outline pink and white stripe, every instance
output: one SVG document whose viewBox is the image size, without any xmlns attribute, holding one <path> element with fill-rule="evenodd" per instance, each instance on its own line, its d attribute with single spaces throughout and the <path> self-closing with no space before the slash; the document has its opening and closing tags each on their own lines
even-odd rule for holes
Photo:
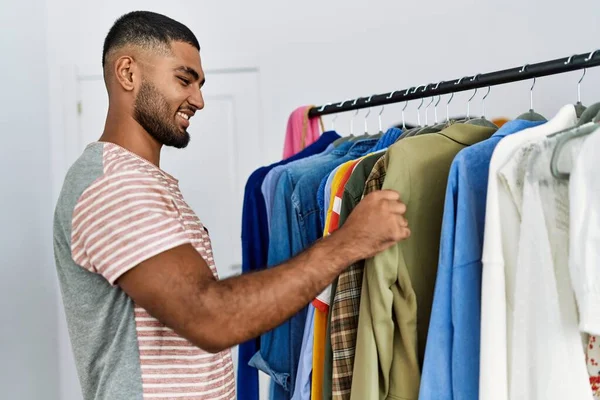
<svg viewBox="0 0 600 400">
<path fill-rule="evenodd" d="M 116 145 L 106 144 L 104 148 L 104 175 L 90 186 L 80 198 L 75 208 L 72 221 L 72 252 L 74 261 L 91 272 L 102 274 L 113 286 L 121 275 L 148 258 L 185 243 L 191 243 L 206 261 L 214 275 L 218 278 L 208 233 L 193 211 L 185 202 L 175 179 L 141 158 Z M 235 385 L 232 356 L 230 351 L 217 354 L 210 354 L 198 348 L 153 317 L 140 307 L 135 306 L 135 319 L 142 375 L 142 382 L 144 399 L 158 398 L 165 399 L 220 399 L 227 400 L 235 398 Z"/>
</svg>

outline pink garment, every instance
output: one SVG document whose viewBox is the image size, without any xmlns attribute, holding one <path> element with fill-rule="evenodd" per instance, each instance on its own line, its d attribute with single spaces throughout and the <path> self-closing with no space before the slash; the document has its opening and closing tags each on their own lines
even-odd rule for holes
<svg viewBox="0 0 600 400">
<path fill-rule="evenodd" d="M 321 132 L 322 125 L 320 118 L 308 118 L 308 112 L 312 106 L 301 106 L 292 112 L 288 120 L 286 135 L 284 146 L 283 159 L 289 158 L 302 150 L 319 139 Z"/>
</svg>

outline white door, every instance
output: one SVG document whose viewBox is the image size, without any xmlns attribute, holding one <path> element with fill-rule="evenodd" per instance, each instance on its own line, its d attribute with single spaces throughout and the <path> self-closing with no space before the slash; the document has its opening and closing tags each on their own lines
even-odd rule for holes
<svg viewBox="0 0 600 400">
<path fill-rule="evenodd" d="M 211 236 L 217 268 L 221 279 L 241 273 L 241 224 L 244 189 L 247 178 L 258 167 L 264 163 L 263 138 L 261 131 L 258 70 L 253 68 L 229 70 L 206 71 L 206 84 L 204 88 L 205 109 L 195 115 L 188 130 L 192 139 L 186 149 L 163 148 L 161 168 L 178 179 L 185 199 L 207 227 Z M 77 134 L 66 138 L 67 160 L 69 165 L 79 156 L 88 143 L 98 140 L 102 132 L 108 106 L 108 99 L 101 75 L 79 75 L 77 87 L 79 108 L 77 123 Z M 261 374 L 261 398 L 268 399 L 268 382 L 265 375 Z M 75 373 L 74 366 L 63 366 L 70 373 Z M 77 393 L 73 389 L 63 388 L 63 393 Z M 237 370 L 237 347 L 233 352 Z M 77 382 L 75 376 L 67 382 Z M 62 332 L 67 333 L 63 322 Z"/>
</svg>

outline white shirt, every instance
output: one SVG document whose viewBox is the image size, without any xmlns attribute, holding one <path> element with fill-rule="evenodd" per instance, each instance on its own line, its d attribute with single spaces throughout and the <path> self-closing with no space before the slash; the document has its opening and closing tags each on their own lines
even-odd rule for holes
<svg viewBox="0 0 600 400">
<path fill-rule="evenodd" d="M 571 218 L 570 229 L 570 255 L 569 264 L 570 272 L 579 310 L 580 321 L 579 326 L 581 331 L 600 336 L 600 172 L 598 160 L 600 156 L 600 129 L 586 137 L 585 145 L 576 159 L 570 178 L 570 185 L 569 189 Z"/>
<path fill-rule="evenodd" d="M 490 164 L 482 261 L 483 265 L 482 280 L 481 339 L 480 372 L 480 400 L 508 400 L 508 370 L 509 360 L 507 331 L 512 323 L 514 283 L 514 279 L 520 223 L 519 209 L 506 187 L 502 185 L 497 174 L 499 170 L 519 147 L 528 142 L 574 125 L 578 122 L 573 104 L 562 107 L 554 118 L 542 125 L 503 138 L 495 149 Z"/>
<path fill-rule="evenodd" d="M 582 341 L 578 328 L 578 315 L 568 269 L 569 215 L 568 180 L 557 180 L 550 173 L 550 161 L 557 138 L 545 139 L 521 147 L 499 172 L 512 192 L 520 195 L 522 218 L 514 286 L 514 309 L 512 331 L 508 332 L 511 360 L 509 367 L 509 392 L 511 400 L 537 400 L 592 399 Z"/>
</svg>

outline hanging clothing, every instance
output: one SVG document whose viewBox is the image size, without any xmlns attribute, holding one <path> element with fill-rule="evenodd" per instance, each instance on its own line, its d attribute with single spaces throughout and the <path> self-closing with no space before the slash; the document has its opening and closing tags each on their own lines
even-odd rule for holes
<svg viewBox="0 0 600 400">
<path fill-rule="evenodd" d="M 570 219 L 570 253 L 569 266 L 579 311 L 579 327 L 581 331 L 594 335 L 600 335 L 600 200 L 600 176 L 598 172 L 598 149 L 600 149 L 600 131 L 596 131 L 587 138 L 584 146 L 576 160 L 569 179 Z"/>
<path fill-rule="evenodd" d="M 245 189 L 242 216 L 242 272 L 245 273 L 264 268 L 267 263 L 269 240 L 269 235 L 266 199 L 263 195 L 262 188 L 266 177 L 277 168 L 284 168 L 288 163 L 310 157 L 322 153 L 336 140 L 340 138 L 338 134 L 330 131 L 325 133 L 314 143 L 298 154 L 288 159 L 267 167 L 259 168 L 248 178 Z M 237 382 L 237 395 L 239 400 L 258 400 L 259 396 L 258 370 L 248 364 L 250 360 L 258 350 L 260 343 L 260 339 L 253 339 L 239 345 L 238 351 Z"/>
<path fill-rule="evenodd" d="M 272 214 L 273 202 L 277 183 L 286 166 L 289 162 L 293 161 L 297 164 L 303 164 L 307 165 L 319 157 L 331 153 L 336 148 L 335 143 L 341 138 L 335 131 L 326 131 L 321 137 L 328 140 L 333 137 L 336 138 L 322 151 L 307 157 L 295 158 L 301 154 L 282 161 L 268 172 L 263 181 L 261 188 L 267 212 L 267 223 L 269 232 L 270 234 L 270 222 Z"/>
<path fill-rule="evenodd" d="M 323 128 L 322 122 L 321 118 L 309 118 L 308 114 L 312 106 L 302 106 L 293 111 L 288 118 L 287 129 L 285 139 L 283 155 L 283 159 L 286 159 L 301 151 L 306 147 L 315 142 L 319 137 Z"/>
<path fill-rule="evenodd" d="M 478 399 L 479 381 L 480 300 L 483 239 L 489 164 L 494 148 L 506 136 L 543 123 L 520 120 L 515 120 L 506 124 L 488 139 L 461 150 L 452 162 L 445 198 L 438 269 L 421 382 L 419 399 L 425 400 Z"/>
<path fill-rule="evenodd" d="M 331 294 L 331 284 L 312 302 L 313 306 L 317 309 L 316 314 L 314 332 L 315 349 L 313 358 L 312 398 L 317 398 L 322 399 L 331 397 L 331 389 L 324 391 L 325 381 L 331 382 L 331 379 L 325 377 L 325 361 L 327 349 L 327 324 L 329 313 L 329 306 Z M 332 220 L 332 208 L 337 213 L 340 205 L 339 201 L 336 201 L 336 196 L 344 187 L 351 173 L 353 168 L 360 159 L 346 162 L 335 170 L 330 176 L 334 175 L 332 181 L 330 193 L 325 193 L 328 199 L 325 226 L 323 236 L 327 236 L 337 230 L 339 219 Z M 326 385 L 330 388 L 331 384 Z M 330 371 L 331 367 L 326 369 Z"/>
<path fill-rule="evenodd" d="M 314 243 L 323 234 L 319 230 L 318 206 L 315 194 L 323 177 L 335 168 L 347 161 L 358 157 L 375 145 L 377 139 L 368 139 L 343 143 L 329 153 L 307 162 L 299 161 L 288 165 L 282 172 L 278 180 L 274 197 L 271 224 L 271 232 L 279 232 L 271 238 L 269 245 L 268 266 L 272 267 L 286 261 Z M 250 361 L 252 365 L 270 375 L 275 383 L 272 395 L 275 400 L 291 398 L 296 380 L 296 370 L 298 366 L 306 317 L 306 307 L 283 324 L 261 336 L 260 349 Z"/>
<path fill-rule="evenodd" d="M 320 218 L 320 230 L 324 231 L 325 227 L 325 221 L 327 212 L 327 208 L 329 207 L 331 191 L 334 178 L 337 172 L 342 166 L 340 165 L 335 169 L 327 176 L 323 178 L 319 187 L 317 194 L 317 200 L 319 208 Z"/>
<path fill-rule="evenodd" d="M 292 400 L 311 400 L 311 381 L 313 361 L 314 333 L 315 308 L 310 303 L 308 307 L 303 339 L 301 348 L 299 364 L 298 365 L 296 382 L 292 398 Z"/>
<path fill-rule="evenodd" d="M 522 219 L 520 230 L 514 288 L 514 320 L 511 335 L 511 346 L 512 362 L 509 369 L 509 399 L 592 399 L 585 361 L 584 345 L 578 328 L 576 304 L 568 269 L 568 231 L 569 227 L 568 180 L 559 180 L 553 177 L 550 170 L 550 160 L 558 138 L 554 137 L 550 139 L 543 138 L 520 148 L 499 171 L 513 195 L 519 198 L 516 203 Z M 581 140 L 571 140 L 572 144 Z"/>
<path fill-rule="evenodd" d="M 356 168 L 364 159 L 373 155 L 383 155 L 386 149 L 398 139 L 402 131 L 396 128 L 390 128 L 381 137 L 375 146 L 370 150 L 370 154 L 352 162 L 345 172 L 341 179 L 340 185 L 338 185 L 336 193 L 332 193 L 331 198 L 334 204 L 328 208 L 328 215 L 330 227 L 330 232 L 337 230 L 344 223 L 350 212 L 356 206 L 351 201 L 349 205 L 344 206 L 344 195 L 346 187 Z M 331 327 L 332 311 L 331 306 L 337 287 L 338 280 L 336 278 L 332 283 L 316 300 L 327 305 L 327 324 L 325 342 L 325 350 L 323 371 L 322 386 L 323 400 L 330 400 L 333 396 L 333 352 L 331 336 Z M 364 188 L 364 180 L 361 192 Z"/>
<path fill-rule="evenodd" d="M 364 260 L 353 264 L 340 274 L 334 298 L 334 303 L 332 312 L 331 337 L 333 356 L 333 398 L 350 399 L 355 353 L 356 341 L 364 264 Z M 386 174 L 385 167 L 385 154 L 374 154 L 366 157 L 359 165 L 356 177 L 352 177 L 346 186 L 351 201 L 347 203 L 351 208 L 351 202 L 356 206 L 362 197 L 382 187 Z M 366 182 L 361 178 L 367 176 Z"/>
<path fill-rule="evenodd" d="M 577 118 L 574 105 L 567 105 L 560 109 L 556 116 L 543 125 L 527 129 L 516 135 L 507 136 L 498 143 L 491 158 L 489 169 L 482 261 L 483 265 L 482 278 L 480 361 L 480 380 L 479 391 L 481 400 L 508 400 L 508 371 L 510 360 L 507 331 L 512 329 L 514 286 L 514 278 L 520 223 L 520 215 L 507 187 L 503 185 L 497 175 L 498 171 L 518 148 L 528 142 L 572 126 L 576 124 Z"/>
<path fill-rule="evenodd" d="M 598 243 L 600 222 L 600 204 L 598 196 L 600 192 L 600 180 L 597 171 L 597 159 L 600 146 L 600 131 L 596 131 L 587 138 L 584 146 L 576 160 L 570 176 L 569 196 L 570 202 L 570 222 L 569 241 L 570 245 L 569 264 L 570 274 L 579 310 L 579 328 L 581 332 L 585 332 L 591 334 L 586 349 L 586 359 L 591 389 L 595 399 L 600 400 L 600 322 L 600 315 L 598 311 L 600 303 L 600 243 Z"/>
<path fill-rule="evenodd" d="M 407 207 L 406 215 L 411 227 L 411 236 L 372 258 L 366 261 L 360 307 L 360 314 L 352 386 L 351 399 L 395 398 L 417 399 L 420 380 L 420 366 L 423 359 L 433 295 L 434 279 L 437 267 L 445 189 L 452 160 L 460 150 L 490 137 L 495 129 L 465 124 L 454 124 L 439 133 L 434 133 L 403 139 L 389 148 L 386 158 L 387 175 L 382 189 L 396 190 Z"/>
<path fill-rule="evenodd" d="M 336 196 L 340 189 L 343 190 L 346 183 L 349 178 L 353 168 L 359 160 L 352 160 L 335 169 L 329 177 L 333 176 L 331 183 L 330 190 L 325 190 L 325 196 L 328 200 L 324 203 L 326 208 L 324 230 L 323 236 L 327 236 L 338 229 L 339 215 L 339 211 L 341 200 Z M 311 302 L 315 307 L 325 313 L 328 313 L 331 294 L 331 284 Z M 332 224 L 332 217 L 334 213 L 337 215 Z"/>
</svg>

